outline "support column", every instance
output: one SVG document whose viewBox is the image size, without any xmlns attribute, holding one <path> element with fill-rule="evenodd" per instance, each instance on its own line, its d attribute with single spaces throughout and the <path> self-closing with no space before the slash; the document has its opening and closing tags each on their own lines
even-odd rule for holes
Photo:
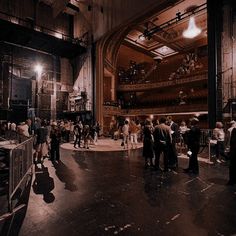
<svg viewBox="0 0 236 236">
<path fill-rule="evenodd" d="M 52 56 L 53 62 L 53 94 L 51 96 L 51 120 L 55 120 L 57 119 L 56 114 L 56 98 L 57 86 L 56 73 L 57 69 L 56 64 L 56 58 L 57 60 L 56 56 Z"/>
<path fill-rule="evenodd" d="M 222 115 L 222 101 L 220 101 L 219 93 L 223 93 L 217 90 L 220 88 L 219 84 L 221 81 L 220 56 L 221 58 L 220 48 L 221 30 L 220 32 L 221 20 L 221 6 L 221 1 L 207 0 L 208 28 L 208 122 L 209 128 L 214 128 L 217 120 L 221 119 Z"/>
<path fill-rule="evenodd" d="M 111 80 L 111 99 L 112 101 L 116 101 L 116 97 L 115 82 L 115 75 L 112 75 Z"/>
</svg>

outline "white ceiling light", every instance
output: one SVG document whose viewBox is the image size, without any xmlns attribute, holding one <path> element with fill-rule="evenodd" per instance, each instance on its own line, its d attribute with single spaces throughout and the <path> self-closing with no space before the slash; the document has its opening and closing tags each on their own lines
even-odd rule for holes
<svg viewBox="0 0 236 236">
<path fill-rule="evenodd" d="M 145 41 L 146 39 L 144 35 L 140 35 L 139 38 L 141 41 Z"/>
<path fill-rule="evenodd" d="M 189 22 L 188 27 L 187 29 L 183 31 L 183 37 L 188 38 L 193 38 L 197 36 L 201 33 L 202 30 L 196 26 L 195 22 L 195 18 L 192 16 L 191 15 Z"/>
</svg>

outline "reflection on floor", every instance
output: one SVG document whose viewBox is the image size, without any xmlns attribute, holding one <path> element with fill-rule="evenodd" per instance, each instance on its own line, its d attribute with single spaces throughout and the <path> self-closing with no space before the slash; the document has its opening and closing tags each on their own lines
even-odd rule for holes
<svg viewBox="0 0 236 236">
<path fill-rule="evenodd" d="M 81 152 L 61 148 L 61 161 L 53 163 L 46 159 L 43 165 L 38 164 L 35 177 L 31 191 L 31 195 L 26 216 L 20 232 L 20 236 L 32 235 L 36 236 L 47 235 L 53 236 L 68 235 L 76 236 L 99 235 L 178 235 L 195 236 L 214 235 L 236 235 L 236 186 L 230 187 L 225 185 L 228 179 L 228 173 L 227 164 L 219 164 L 211 165 L 200 162 L 200 176 L 184 174 L 183 170 L 188 164 L 186 159 L 179 159 L 179 170 L 175 172 L 156 172 L 150 169 L 144 169 L 144 161 L 142 157 L 142 149 L 112 152 Z"/>
</svg>

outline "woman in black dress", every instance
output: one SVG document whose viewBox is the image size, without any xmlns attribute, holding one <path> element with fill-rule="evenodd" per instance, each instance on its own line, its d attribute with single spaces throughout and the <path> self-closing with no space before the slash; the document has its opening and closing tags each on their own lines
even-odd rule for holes
<svg viewBox="0 0 236 236">
<path fill-rule="evenodd" d="M 152 166 L 153 166 L 153 164 L 152 160 L 154 156 L 153 149 L 153 139 L 152 132 L 153 128 L 150 120 L 146 120 L 145 123 L 145 125 L 143 131 L 143 156 L 145 159 L 145 167 L 146 169 L 149 165 Z"/>
</svg>

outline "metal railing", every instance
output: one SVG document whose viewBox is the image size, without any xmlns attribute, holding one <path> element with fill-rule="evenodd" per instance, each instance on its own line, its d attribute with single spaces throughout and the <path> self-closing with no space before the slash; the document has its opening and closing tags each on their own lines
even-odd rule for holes
<svg viewBox="0 0 236 236">
<path fill-rule="evenodd" d="M 210 152 L 209 154 L 210 149 L 209 148 L 210 140 L 212 139 L 212 135 L 213 131 L 212 129 L 201 129 L 200 144 L 200 149 L 199 154 L 202 153 L 206 154 L 201 156 L 205 156 L 209 158 Z M 181 134 L 180 134 L 178 142 L 176 147 L 180 155 L 181 154 L 186 154 L 187 150 L 187 144 L 185 139 L 183 135 Z"/>
<path fill-rule="evenodd" d="M 18 145 L 10 151 L 10 155 L 9 156 L 10 160 L 9 169 L 9 211 L 12 211 L 14 206 L 12 204 L 12 199 L 14 195 L 14 194 L 28 174 L 32 174 L 32 170 L 33 142 L 33 138 L 30 138 L 23 142 Z"/>
<path fill-rule="evenodd" d="M 7 158 L 9 163 L 8 170 L 8 192 L 6 192 L 7 196 L 7 200 L 8 208 L 4 214 L 0 216 L 0 222 L 3 222 L 7 220 L 14 220 L 14 214 L 19 210 L 26 207 L 27 203 L 21 200 L 21 193 L 19 197 L 18 194 L 19 190 L 22 193 L 26 191 L 26 189 L 30 187 L 29 179 L 32 179 L 33 169 L 32 161 L 33 149 L 33 136 L 22 142 L 17 144 L 16 140 L 6 140 L 1 142 L 2 144 L 0 147 L 6 154 L 5 158 Z"/>
</svg>

